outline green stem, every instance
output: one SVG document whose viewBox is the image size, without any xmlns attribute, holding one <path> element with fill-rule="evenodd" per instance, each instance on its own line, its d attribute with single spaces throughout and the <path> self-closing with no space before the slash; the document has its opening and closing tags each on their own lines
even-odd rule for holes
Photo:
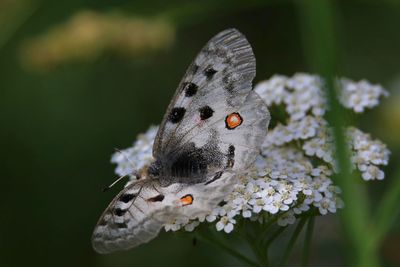
<svg viewBox="0 0 400 267">
<path fill-rule="evenodd" d="M 296 243 L 296 241 L 307 220 L 306 218 L 302 218 L 298 223 L 294 231 L 292 236 L 289 241 L 285 251 L 282 259 L 279 265 L 279 267 L 281 267 L 285 266 L 288 260 L 295 243 Z"/>
<path fill-rule="evenodd" d="M 283 227 L 279 227 L 274 233 L 272 233 L 268 239 L 263 239 L 261 243 L 259 244 L 264 248 L 266 255 L 267 259 L 268 257 L 268 251 L 269 247 L 274 240 L 276 240 L 285 229 L 287 229 L 287 226 Z M 315 216 L 317 216 L 320 214 L 314 209 L 312 209 L 307 212 L 301 214 L 295 217 L 298 219 L 308 219 L 313 221 Z M 272 220 L 270 221 L 276 222 L 277 218 L 276 220 Z M 267 226 L 270 227 L 270 226 L 272 223 Z"/>
<path fill-rule="evenodd" d="M 223 242 L 217 238 L 216 239 L 210 230 L 208 233 L 203 235 L 199 232 L 197 236 L 200 241 L 206 242 L 215 246 L 218 247 L 237 259 L 249 266 L 251 266 L 258 267 L 259 265 L 255 262 L 245 256 L 237 251 L 233 249 L 228 245 Z"/>
<path fill-rule="evenodd" d="M 264 246 L 268 249 L 271 243 L 288 227 L 284 226 L 286 227 L 279 227 L 265 242 Z"/>
<path fill-rule="evenodd" d="M 330 110 L 326 117 L 328 123 L 332 126 L 335 139 L 336 157 L 340 171 L 340 173 L 334 177 L 335 182 L 343 189 L 342 197 L 347 207 L 340 212 L 343 227 L 349 246 L 346 250 L 352 253 L 348 255 L 349 266 L 371 267 L 376 266 L 378 261 L 372 246 L 367 246 L 368 237 L 365 233 L 370 231 L 368 223 L 370 221 L 368 211 L 366 192 L 358 181 L 359 177 L 354 177 L 351 172 L 350 161 L 348 154 L 346 141 L 342 131 L 345 125 L 346 114 L 343 108 L 339 103 L 336 93 L 334 76 L 337 75 L 337 56 L 335 42 L 335 8 L 334 1 L 324 0 L 307 0 L 299 2 L 301 20 L 305 46 L 305 51 L 309 59 L 314 71 L 319 72 L 322 76 L 326 78 L 326 91 L 330 106 Z"/>
<path fill-rule="evenodd" d="M 265 224 L 262 229 L 262 233 L 259 236 L 259 241 L 257 241 L 261 244 L 264 239 L 264 238 L 267 234 L 270 229 L 271 225 L 273 225 L 279 218 L 285 214 L 285 211 L 274 216 L 268 220 Z M 283 227 L 281 228 L 286 228 L 284 227 Z"/>
<path fill-rule="evenodd" d="M 371 243 L 376 244 L 381 243 L 384 236 L 389 230 L 391 226 L 399 214 L 400 210 L 398 206 L 400 201 L 400 169 L 395 172 L 397 175 L 391 183 L 388 190 L 385 194 L 378 207 L 378 211 L 376 216 L 373 217 L 377 218 L 375 232 L 371 239 Z"/>
<path fill-rule="evenodd" d="M 265 266 L 265 267 L 269 266 L 267 255 L 265 255 L 265 254 L 259 245 L 257 238 L 255 238 L 250 232 L 249 234 L 248 224 L 244 220 L 241 226 L 241 231 L 239 231 L 239 235 L 249 246 L 252 250 L 258 261 L 260 267 L 261 266 Z M 257 224 L 251 224 L 252 226 L 256 225 L 258 226 Z M 259 231 L 259 227 L 257 227 L 258 229 Z"/>
<path fill-rule="evenodd" d="M 314 222 L 315 218 L 314 217 L 310 217 L 308 220 L 305 237 L 303 249 L 302 263 L 301 266 L 303 267 L 307 267 L 309 264 L 309 260 L 311 244 L 312 237 L 314 226 Z"/>
<path fill-rule="evenodd" d="M 269 266 L 268 259 L 269 258 L 265 255 L 267 254 L 263 252 L 259 246 L 257 246 L 257 242 L 253 242 L 256 240 L 252 239 L 246 238 L 246 240 L 249 245 L 253 251 L 256 256 L 260 266 L 266 267 Z"/>
</svg>

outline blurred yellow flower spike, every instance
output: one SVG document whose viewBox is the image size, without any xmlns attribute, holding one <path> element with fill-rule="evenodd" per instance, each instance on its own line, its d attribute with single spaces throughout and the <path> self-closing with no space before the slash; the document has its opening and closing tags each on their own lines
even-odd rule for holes
<svg viewBox="0 0 400 267">
<path fill-rule="evenodd" d="M 175 29 L 171 24 L 164 20 L 158 19 L 147 19 L 135 17 L 131 17 L 117 13 L 106 14 L 102 14 L 92 11 L 80 11 L 64 24 L 56 26 L 52 29 L 42 35 L 27 41 L 22 45 L 20 54 L 23 65 L 29 69 L 40 70 L 49 70 L 61 64 L 69 62 L 84 62 L 93 60 L 97 58 L 106 51 L 120 55 L 131 57 L 168 48 L 173 42 L 175 38 Z"/>
</svg>

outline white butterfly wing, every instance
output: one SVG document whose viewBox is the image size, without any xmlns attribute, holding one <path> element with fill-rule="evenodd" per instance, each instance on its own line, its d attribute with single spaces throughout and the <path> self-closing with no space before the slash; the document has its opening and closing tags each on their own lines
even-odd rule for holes
<svg viewBox="0 0 400 267">
<path fill-rule="evenodd" d="M 235 29 L 228 29 L 218 34 L 210 40 L 198 55 L 187 71 L 178 88 L 168 108 L 156 138 L 153 149 L 153 156 L 159 159 L 161 167 L 166 171 L 165 176 L 183 176 L 178 182 L 185 182 L 184 175 L 194 177 L 193 173 L 200 173 L 199 176 L 213 175 L 229 168 L 236 170 L 242 170 L 250 165 L 254 160 L 265 135 L 270 116 L 264 102 L 252 90 L 252 81 L 255 75 L 255 59 L 250 45 L 244 36 Z M 238 114 L 237 119 L 241 120 L 240 125 L 228 128 L 227 119 L 232 114 Z M 186 173 L 179 173 L 179 169 L 187 169 L 189 165 L 194 171 Z M 201 178 L 193 179 L 197 183 Z"/>
<path fill-rule="evenodd" d="M 139 181 L 128 186 L 117 195 L 104 212 L 97 224 L 94 230 L 92 238 L 92 244 L 95 250 L 99 253 L 110 253 L 119 250 L 126 250 L 147 242 L 156 237 L 161 229 L 167 224 L 171 224 L 179 220 L 183 221 L 198 218 L 203 218 L 228 194 L 232 191 L 234 180 L 232 174 L 224 173 L 220 179 L 214 183 L 208 185 L 202 184 L 195 184 L 183 187 L 178 184 L 174 184 L 167 187 L 160 187 L 157 183 Z M 191 201 L 188 203 L 187 197 Z"/>
<path fill-rule="evenodd" d="M 95 250 L 100 253 L 107 253 L 123 249 L 128 249 L 147 242 L 157 236 L 160 230 L 168 219 L 169 216 L 174 216 L 171 197 L 175 200 L 175 196 L 168 190 L 170 188 L 164 188 L 160 193 L 160 189 L 150 183 L 143 183 L 140 181 L 128 186 L 117 195 L 104 212 L 97 224 L 93 233 L 92 239 L 92 243 Z"/>
</svg>

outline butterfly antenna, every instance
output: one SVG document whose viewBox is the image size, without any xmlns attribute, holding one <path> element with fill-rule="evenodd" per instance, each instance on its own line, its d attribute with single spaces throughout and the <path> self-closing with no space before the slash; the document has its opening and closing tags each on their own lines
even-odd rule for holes
<svg viewBox="0 0 400 267">
<path fill-rule="evenodd" d="M 109 185 L 105 187 L 104 187 L 102 191 L 105 192 L 112 188 L 114 185 L 127 176 L 128 176 L 128 174 L 124 174 L 126 175 L 123 175 L 117 178 L 114 182 Z"/>
<path fill-rule="evenodd" d="M 105 187 L 104 187 L 102 191 L 105 192 L 109 190 L 110 189 L 121 180 L 127 176 L 130 175 L 132 175 L 136 177 L 136 179 L 139 179 L 140 177 L 139 173 L 136 171 L 134 171 L 130 174 L 128 174 L 122 175 L 115 180 L 114 182 L 109 185 Z"/>
<path fill-rule="evenodd" d="M 110 189 L 121 180 L 127 176 L 129 174 L 126 174 L 119 177 L 112 183 L 108 186 L 104 187 L 102 191 L 105 192 L 109 190 Z M 129 158 L 125 152 L 117 148 L 114 148 L 114 150 L 118 153 L 122 154 L 127 161 L 133 166 L 133 163 Z M 132 174 L 137 177 L 137 176 L 136 172 Z"/>
</svg>

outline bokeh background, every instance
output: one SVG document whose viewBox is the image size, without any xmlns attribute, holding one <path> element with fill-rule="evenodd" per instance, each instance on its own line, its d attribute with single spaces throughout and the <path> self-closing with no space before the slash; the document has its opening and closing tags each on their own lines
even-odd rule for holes
<svg viewBox="0 0 400 267">
<path fill-rule="evenodd" d="M 257 61 L 256 83 L 278 73 L 288 75 L 311 70 L 304 43 L 304 31 L 297 1 L 218 1 L 106 0 L 100 1 L 0 0 L 0 140 L 1 144 L 0 173 L 0 266 L 240 266 L 239 262 L 213 247 L 202 243 L 193 244 L 190 234 L 163 233 L 155 240 L 134 250 L 107 255 L 98 255 L 92 250 L 90 242 L 91 233 L 100 214 L 120 188 L 121 184 L 104 194 L 100 190 L 116 178 L 109 158 L 116 148 L 129 147 L 140 132 L 144 132 L 150 125 L 159 123 L 174 91 L 187 67 L 200 49 L 213 35 L 226 28 L 235 27 L 245 34 L 252 45 Z M 338 74 L 356 80 L 365 78 L 374 83 L 380 83 L 390 91 L 391 96 L 383 101 L 380 106 L 357 117 L 356 125 L 387 143 L 392 152 L 389 166 L 385 169 L 387 177 L 384 182 L 370 182 L 371 205 L 380 198 L 400 161 L 400 3 L 396 1 L 344 1 L 334 1 L 339 70 Z M 311 258 L 311 266 L 342 266 L 345 252 L 342 245 L 343 240 L 336 215 L 317 219 Z M 387 266 L 400 266 L 400 226 L 397 222 L 386 239 L 381 249 L 382 262 Z M 290 264 L 297 267 L 295 251 Z"/>
</svg>

